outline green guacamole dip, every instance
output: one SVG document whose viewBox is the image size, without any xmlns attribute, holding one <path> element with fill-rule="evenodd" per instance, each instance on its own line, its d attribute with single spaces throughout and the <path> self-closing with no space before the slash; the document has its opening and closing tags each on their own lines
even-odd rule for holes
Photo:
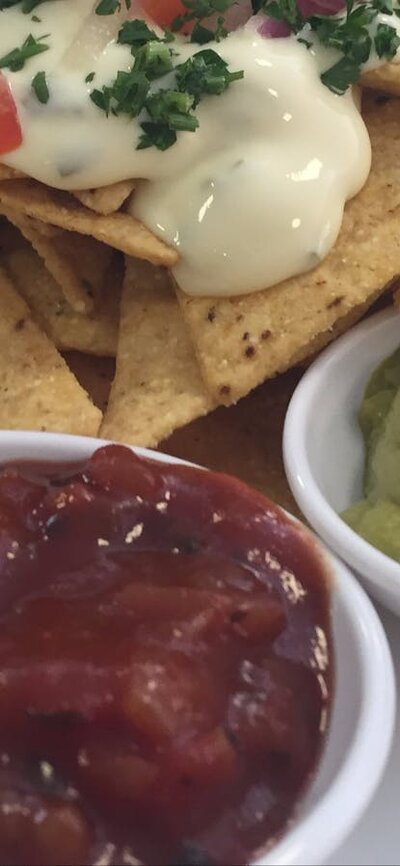
<svg viewBox="0 0 400 866">
<path fill-rule="evenodd" d="M 381 364 L 374 372 L 367 386 L 358 416 L 360 427 L 365 441 L 366 459 L 364 478 L 364 499 L 351 506 L 342 514 L 342 518 L 363 538 L 392 558 L 400 563 L 400 347 L 395 353 Z"/>
</svg>

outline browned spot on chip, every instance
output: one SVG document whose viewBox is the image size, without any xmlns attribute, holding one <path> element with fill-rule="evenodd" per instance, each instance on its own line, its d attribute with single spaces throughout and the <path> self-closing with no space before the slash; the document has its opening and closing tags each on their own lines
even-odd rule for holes
<svg viewBox="0 0 400 866">
<path fill-rule="evenodd" d="M 400 102 L 394 98 L 384 105 L 376 105 L 374 100 L 365 99 L 365 117 L 372 141 L 373 165 L 369 180 L 361 193 L 346 206 L 342 229 L 336 245 L 327 258 L 314 271 L 286 281 L 265 291 L 242 297 L 216 299 L 187 297 L 178 291 L 178 295 L 207 387 L 219 402 L 235 402 L 262 381 L 289 368 L 332 340 L 335 335 L 355 322 L 384 290 L 386 285 L 400 270 L 399 214 L 400 206 L 400 160 L 392 158 L 400 149 Z M 246 330 L 251 334 L 270 332 L 269 337 L 258 342 L 256 355 L 250 359 L 243 353 L 243 334 Z M 212 329 L 205 328 L 204 315 L 211 302 L 215 308 L 217 316 Z M 342 297 L 341 304 L 329 307 L 332 297 Z M 231 386 L 229 393 L 220 389 L 227 385 Z"/>
<path fill-rule="evenodd" d="M 340 305 L 345 298 L 344 296 L 337 296 L 327 304 L 327 309 L 332 309 L 337 306 Z"/>
<path fill-rule="evenodd" d="M 140 222 L 128 214 L 118 212 L 109 216 L 97 214 L 84 207 L 74 199 L 72 195 L 52 189 L 30 179 L 5 181 L 0 184 L 0 201 L 4 209 L 10 208 L 18 212 L 54 226 L 90 236 L 127 254 L 148 260 L 158 265 L 173 266 L 179 257 L 176 251 L 166 245 L 156 237 Z"/>
<path fill-rule="evenodd" d="M 121 306 L 120 334 L 117 355 L 116 377 L 112 387 L 109 404 L 101 431 L 103 437 L 134 444 L 152 446 L 175 429 L 212 409 L 212 401 L 204 387 L 196 360 L 175 295 L 170 286 L 167 272 L 136 260 L 128 259 Z"/>
<path fill-rule="evenodd" d="M 27 306 L 17 293 L 12 283 L 0 268 L 0 427 L 4 429 L 14 429 L 59 431 L 85 435 L 97 435 L 102 415 L 94 406 L 48 338 L 33 321 Z"/>
</svg>

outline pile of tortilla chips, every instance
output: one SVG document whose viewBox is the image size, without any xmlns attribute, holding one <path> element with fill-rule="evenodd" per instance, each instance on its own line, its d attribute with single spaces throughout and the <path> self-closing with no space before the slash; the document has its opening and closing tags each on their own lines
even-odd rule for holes
<svg viewBox="0 0 400 866">
<path fill-rule="evenodd" d="M 194 298 L 184 295 L 173 283 L 168 270 L 178 255 L 126 212 L 126 202 L 134 192 L 134 182 L 123 182 L 107 188 L 67 194 L 47 187 L 0 165 L 0 428 L 47 430 L 99 436 L 150 447 L 220 404 L 231 405 L 263 382 L 307 359 L 359 319 L 381 294 L 392 289 L 400 307 L 400 290 L 396 293 L 400 268 L 400 99 L 372 91 L 364 100 L 363 111 L 372 142 L 373 162 L 369 180 L 360 194 L 347 204 L 340 236 L 330 255 L 313 271 L 252 295 L 232 298 Z M 115 374 L 109 395 L 99 397 L 98 388 L 78 372 L 82 354 L 98 358 L 99 377 L 108 378 L 116 357 Z M 389 74 L 382 72 L 368 84 L 400 95 L 400 66 Z"/>
</svg>

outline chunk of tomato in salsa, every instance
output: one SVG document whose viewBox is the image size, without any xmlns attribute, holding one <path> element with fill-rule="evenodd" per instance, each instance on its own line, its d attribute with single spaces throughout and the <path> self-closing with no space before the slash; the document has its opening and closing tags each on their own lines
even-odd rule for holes
<svg viewBox="0 0 400 866">
<path fill-rule="evenodd" d="M 98 450 L 84 466 L 21 465 L 4 467 L 0 474 L 0 864 L 45 864 L 139 863 L 151 864 L 244 864 L 283 830 L 318 760 L 331 689 L 329 598 L 325 575 L 311 540 L 274 505 L 236 480 L 199 470 L 141 460 L 124 447 L 110 446 Z M 323 635 L 324 653 L 314 651 Z"/>
</svg>

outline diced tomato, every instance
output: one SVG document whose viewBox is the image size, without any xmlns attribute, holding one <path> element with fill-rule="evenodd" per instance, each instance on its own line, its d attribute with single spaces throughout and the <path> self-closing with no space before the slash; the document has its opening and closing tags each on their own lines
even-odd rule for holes
<svg viewBox="0 0 400 866">
<path fill-rule="evenodd" d="M 206 668 L 194 660 L 190 660 L 182 653 L 168 653 L 164 651 L 147 648 L 143 651 L 137 650 L 131 663 L 128 687 L 124 684 L 125 691 L 122 697 L 122 708 L 128 723 L 145 737 L 147 742 L 158 746 L 174 739 L 179 734 L 183 739 L 189 731 L 196 730 L 201 732 L 212 724 L 218 712 L 219 696 L 215 692 L 215 683 Z"/>
<path fill-rule="evenodd" d="M 13 98 L 10 86 L 2 73 L 0 73 L 0 155 L 8 153 L 17 149 L 22 144 L 22 133 L 19 121 L 15 102 Z"/>
<path fill-rule="evenodd" d="M 222 727 L 218 726 L 206 734 L 191 741 L 184 747 L 174 753 L 174 770 L 180 777 L 181 784 L 183 778 L 187 783 L 219 785 L 232 782 L 237 769 L 237 756 Z"/>
<path fill-rule="evenodd" d="M 118 808 L 126 807 L 130 810 L 136 805 L 147 802 L 158 773 L 158 769 L 156 765 L 135 754 L 124 744 L 94 742 L 93 746 L 89 744 L 83 751 L 84 759 L 79 761 L 79 776 L 83 783 L 85 790 L 91 792 L 94 798 L 102 797 L 106 791 L 114 802 L 118 802 Z"/>
<path fill-rule="evenodd" d="M 146 15 L 157 24 L 162 27 L 166 27 L 170 26 L 174 19 L 179 15 L 187 11 L 181 0 L 141 0 L 140 5 Z"/>
<path fill-rule="evenodd" d="M 65 866 L 78 866 L 89 861 L 91 846 L 93 842 L 91 829 L 84 815 L 78 805 L 57 800 L 45 799 L 38 794 L 16 788 L 15 790 L 2 786 L 0 801 L 0 831 L 1 843 L 0 864 L 24 864 L 28 863 L 32 866 L 54 866 L 61 863 Z"/>
<path fill-rule="evenodd" d="M 151 469 L 144 464 L 134 453 L 120 446 L 113 446 L 109 448 L 100 448 L 91 458 L 86 468 L 88 478 L 93 486 L 106 491 L 112 489 L 146 499 L 157 498 L 156 481 Z M 161 489 L 158 495 L 161 496 Z"/>
</svg>

